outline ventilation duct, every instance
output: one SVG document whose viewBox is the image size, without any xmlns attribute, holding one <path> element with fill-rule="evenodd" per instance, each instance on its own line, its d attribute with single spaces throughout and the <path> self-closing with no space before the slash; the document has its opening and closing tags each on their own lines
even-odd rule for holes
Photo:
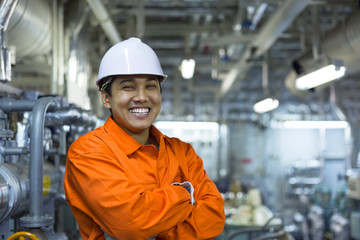
<svg viewBox="0 0 360 240">
<path fill-rule="evenodd" d="M 51 12 L 49 4 L 49 1 L 43 0 L 22 0 L 18 2 L 10 20 L 7 31 L 8 37 L 8 42 L 16 48 L 16 56 L 19 57 L 35 56 L 49 53 L 51 46 L 51 26 L 52 22 L 51 17 Z"/>
<path fill-rule="evenodd" d="M 328 34 L 321 42 L 322 50 L 322 54 L 327 57 L 331 59 L 335 59 L 342 60 L 345 64 L 347 70 L 347 74 L 356 73 L 360 71 L 359 67 L 360 57 L 360 11 L 356 11 L 351 14 L 343 24 L 341 24 Z M 294 69 L 288 74 L 285 80 L 285 84 L 289 89 L 293 93 L 298 96 L 303 96 L 307 94 L 302 91 L 297 90 L 295 86 L 295 79 L 296 81 L 298 71 L 305 71 L 311 66 L 313 61 L 314 61 L 313 57 L 312 52 L 308 52 L 302 56 L 295 61 L 293 65 Z"/>
<path fill-rule="evenodd" d="M 357 10 L 351 14 L 345 22 L 339 26 L 326 37 L 322 43 L 322 49 L 325 54 L 329 57 L 334 59 L 339 58 L 344 61 L 347 68 L 347 72 L 352 73 L 360 71 L 359 67 L 360 55 L 360 11 Z"/>
</svg>

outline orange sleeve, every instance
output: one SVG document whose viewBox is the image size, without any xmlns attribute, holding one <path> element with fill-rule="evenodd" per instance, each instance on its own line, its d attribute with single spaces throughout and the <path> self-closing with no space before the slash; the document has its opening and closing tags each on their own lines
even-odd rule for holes
<svg viewBox="0 0 360 240">
<path fill-rule="evenodd" d="M 192 147 L 186 144 L 184 149 L 180 149 L 186 152 L 186 158 L 188 169 L 188 177 L 194 188 L 194 197 L 196 202 L 191 214 L 187 217 L 185 221 L 179 224 L 168 233 L 171 239 L 212 239 L 221 234 L 223 230 L 225 222 L 224 204 L 224 200 L 220 194 L 216 186 L 207 175 L 203 167 L 202 159 L 197 155 Z"/>
<path fill-rule="evenodd" d="M 161 232 L 167 231 L 176 225 L 184 221 L 190 214 L 193 208 L 190 201 L 190 196 L 185 188 L 171 185 L 156 189 L 152 191 L 146 190 L 143 186 L 131 181 L 126 175 L 120 164 L 114 158 L 110 152 L 87 153 L 83 146 L 88 144 L 79 144 L 75 147 L 69 149 L 66 167 L 65 186 L 68 200 L 71 206 L 83 212 L 90 217 L 104 230 L 110 235 L 119 239 L 146 239 Z M 79 150 L 82 154 L 78 154 Z"/>
</svg>

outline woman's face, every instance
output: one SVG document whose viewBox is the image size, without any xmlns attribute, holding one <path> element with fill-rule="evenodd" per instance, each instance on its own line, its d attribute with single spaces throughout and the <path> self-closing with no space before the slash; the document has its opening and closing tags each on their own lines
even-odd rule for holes
<svg viewBox="0 0 360 240">
<path fill-rule="evenodd" d="M 114 79 L 111 88 L 111 97 L 102 90 L 102 99 L 106 108 L 111 109 L 112 113 L 113 119 L 119 126 L 129 133 L 140 133 L 149 129 L 158 115 L 161 109 L 161 97 L 160 84 L 156 76 L 146 75 L 137 75 L 133 76 L 119 76 Z"/>
</svg>

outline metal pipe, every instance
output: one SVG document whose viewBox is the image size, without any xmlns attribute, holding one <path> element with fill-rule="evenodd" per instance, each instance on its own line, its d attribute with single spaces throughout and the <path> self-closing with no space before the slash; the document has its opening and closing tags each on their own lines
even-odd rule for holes
<svg viewBox="0 0 360 240">
<path fill-rule="evenodd" d="M 62 1 L 53 0 L 52 3 L 52 75 L 50 88 L 52 94 L 57 94 L 62 95 L 64 92 L 64 7 Z"/>
<path fill-rule="evenodd" d="M 0 69 L 1 71 L 0 76 L 0 80 L 8 82 L 11 81 L 11 59 L 9 50 L 3 47 L 1 47 L 0 58 Z M 0 35 L 2 36 L 3 34 L 2 30 L 0 30 L 1 31 Z M 1 44 L 2 46 L 5 44 Z"/>
<path fill-rule="evenodd" d="M 32 124 L 30 136 L 31 141 L 30 144 L 30 173 L 29 171 L 30 179 L 30 203 L 29 216 L 35 218 L 43 216 L 43 201 L 42 197 L 43 177 L 43 142 L 44 132 L 45 114 L 48 109 L 53 111 L 58 109 L 59 103 L 53 98 L 45 97 L 39 99 L 35 105 L 32 111 Z"/>
<path fill-rule="evenodd" d="M 73 28 L 73 33 L 76 38 L 77 38 L 84 26 L 86 22 L 88 15 L 88 8 L 83 8 L 81 13 L 79 13 L 80 15 L 79 19 L 78 19 Z"/>
<path fill-rule="evenodd" d="M 13 164 L 15 163 L 6 163 L 4 164 L 0 164 L 0 190 L 1 194 L 0 201 L 0 225 L 4 223 L 3 221 L 9 219 L 11 216 L 18 215 L 25 212 L 29 209 L 29 199 L 31 195 L 29 193 L 29 166 L 25 164 L 21 163 Z M 50 163 L 45 163 L 44 168 L 44 176 L 46 176 L 49 181 L 43 193 L 45 202 L 50 197 L 54 197 L 55 193 L 59 192 L 59 189 L 61 185 L 61 180 L 58 168 L 56 168 Z"/>
<path fill-rule="evenodd" d="M 29 149 L 24 147 L 0 147 L 1 151 L 4 155 L 20 155 L 25 154 L 29 152 Z"/>
<path fill-rule="evenodd" d="M 242 23 L 246 18 L 246 8 L 242 6 L 242 0 L 238 0 L 237 3 L 237 11 L 233 27 L 234 32 L 237 34 L 235 34 L 237 37 L 242 29 Z"/>
<path fill-rule="evenodd" d="M 257 26 L 264 14 L 266 9 L 268 6 L 268 4 L 266 3 L 261 3 L 257 9 L 256 10 L 253 17 L 252 18 L 252 25 L 250 27 L 251 30 L 255 30 Z"/>
<path fill-rule="evenodd" d="M 3 1 L 1 2 L 0 11 L 0 51 L 1 49 L 0 56 L 0 80 L 5 81 L 10 81 L 11 79 L 11 63 L 10 52 L 6 48 L 6 44 L 4 35 L 6 30 L 8 26 L 9 20 L 17 4 L 17 0 L 9 1 L 11 0 L 7 1 Z"/>
<path fill-rule="evenodd" d="M 59 90 L 58 88 L 57 94 L 64 95 L 65 91 L 64 80 L 64 33 L 64 1 L 60 1 L 60 4 L 58 10 L 59 11 L 58 18 L 58 35 L 57 35 L 59 39 L 58 42 L 58 73 L 58 77 L 57 81 Z"/>
<path fill-rule="evenodd" d="M 345 21 L 345 23 L 339 26 L 326 36 L 326 38 L 322 42 L 322 46 L 323 52 L 333 59 L 341 59 L 344 61 L 347 68 L 347 73 L 359 71 L 358 65 L 360 58 L 360 26 L 359 22 L 360 18 L 360 10 L 355 10 Z"/>
<path fill-rule="evenodd" d="M 0 188 L 2 195 L 0 207 L 0 223 L 2 222 L 11 215 L 15 208 L 16 209 L 19 205 L 21 197 L 21 188 L 19 180 L 20 176 L 16 176 L 13 171 L 9 168 L 8 169 L 9 164 L 1 164 L 0 167 Z"/>
<path fill-rule="evenodd" d="M 245 74 L 253 64 L 250 60 L 254 57 L 260 56 L 266 52 L 280 36 L 289 26 L 294 20 L 306 7 L 310 2 L 309 0 L 296 0 L 292 1 L 287 1 L 274 13 L 272 18 L 267 23 L 256 36 L 252 44 L 249 44 L 246 48 L 244 53 L 241 58 L 233 67 L 229 72 L 226 77 L 222 83 L 220 91 L 220 97 L 223 97 L 231 88 L 234 82 L 241 76 L 245 75 Z"/>
<path fill-rule="evenodd" d="M 57 113 L 50 113 L 46 114 L 46 125 L 57 126 L 68 125 L 76 123 L 81 117 L 81 115 L 80 111 L 76 109 L 72 109 L 64 110 L 63 109 L 60 111 L 55 112 Z"/>
<path fill-rule="evenodd" d="M 25 100 L 17 100 L 8 98 L 4 98 L 0 100 L 0 109 L 5 112 L 7 113 L 15 111 L 15 112 L 30 111 L 32 110 L 36 102 L 37 101 Z"/>
<path fill-rule="evenodd" d="M 108 37 L 112 44 L 115 44 L 121 41 L 121 37 L 117 29 L 116 28 L 114 23 L 110 15 L 103 4 L 100 0 L 87 0 L 88 3 L 94 14 L 104 31 L 107 37 Z"/>
<path fill-rule="evenodd" d="M 7 0 L 9 1 L 4 0 L 6 1 L 1 1 L 0 8 L 0 20 L 1 30 L 2 30 L 6 31 L 10 18 L 16 6 L 18 1 L 16 0 Z"/>
<path fill-rule="evenodd" d="M 337 97 L 334 84 L 333 86 L 332 84 L 330 87 L 330 99 L 329 97 L 330 106 L 333 111 L 338 119 L 338 120 L 342 121 L 346 121 L 347 120 L 345 115 L 338 105 L 337 102 Z"/>
<path fill-rule="evenodd" d="M 268 55 L 269 54 L 265 53 L 265 59 L 262 65 L 262 84 L 264 97 L 268 97 L 267 95 L 269 94 L 268 81 L 269 77 L 268 64 Z"/>
<path fill-rule="evenodd" d="M 312 16 L 312 26 L 313 30 L 312 37 L 312 54 L 314 59 L 318 59 L 321 54 L 320 40 L 319 31 L 319 23 L 318 18 L 319 20 L 318 14 L 318 10 L 316 5 L 312 5 L 314 6 L 311 6 Z"/>
<path fill-rule="evenodd" d="M 144 9 L 145 5 L 144 0 L 138 0 L 137 3 L 136 20 L 137 18 L 136 25 L 136 32 L 138 37 L 141 38 L 144 36 L 145 28 L 145 16 Z"/>
<path fill-rule="evenodd" d="M 43 215 L 43 164 L 44 166 L 43 157 L 43 144 L 45 120 L 45 115 L 47 110 L 52 111 L 56 111 L 59 107 L 60 104 L 56 100 L 55 98 L 44 97 L 39 99 L 38 99 L 32 111 L 31 127 L 30 138 L 31 139 L 30 146 L 30 163 L 29 167 L 30 189 L 30 199 L 29 216 L 25 216 L 19 219 L 20 225 L 23 227 L 39 228 L 51 225 L 54 219 L 51 216 Z"/>
<path fill-rule="evenodd" d="M 46 125 L 57 126 L 69 125 L 94 126 L 96 125 L 97 120 L 96 116 L 90 114 L 78 108 L 74 108 L 72 109 L 61 109 L 61 110 L 54 113 L 47 113 L 46 116 Z"/>
<path fill-rule="evenodd" d="M 21 93 L 24 92 L 20 89 L 16 88 L 4 83 L 0 82 L 0 91 L 3 92 L 7 93 L 9 97 L 10 96 L 12 96 L 10 95 L 21 97 Z"/>
<path fill-rule="evenodd" d="M 51 81 L 50 90 L 52 94 L 55 94 L 58 88 L 57 84 L 58 72 L 59 68 L 58 53 L 58 40 L 59 42 L 58 33 L 58 23 L 57 25 L 58 19 L 58 2 L 57 0 L 53 0 L 52 3 L 52 74 Z"/>
</svg>

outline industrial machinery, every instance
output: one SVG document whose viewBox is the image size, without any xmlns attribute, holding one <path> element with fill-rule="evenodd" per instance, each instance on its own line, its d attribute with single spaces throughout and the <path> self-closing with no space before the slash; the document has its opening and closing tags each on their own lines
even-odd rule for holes
<svg viewBox="0 0 360 240">
<path fill-rule="evenodd" d="M 59 213 L 57 208 L 65 202 L 63 190 L 63 172 L 67 148 L 71 140 L 94 128 L 98 119 L 87 112 L 66 103 L 64 99 L 57 97 L 42 97 L 35 93 L 17 95 L 10 98 L 11 93 L 2 89 L 0 101 L 0 201 L 0 239 L 6 239 L 12 234 L 21 230 L 34 233 L 40 239 L 67 239 L 65 233 L 57 233 L 54 224 Z"/>
<path fill-rule="evenodd" d="M 90 112 L 73 104 L 69 104 L 66 98 L 59 95 L 46 95 L 38 91 L 26 91 L 13 87 L 9 84 L 12 78 L 12 68 L 15 64 L 10 48 L 14 47 L 17 52 L 17 57 L 23 61 L 34 61 L 49 54 L 51 46 L 51 13 L 49 4 L 45 1 L 37 1 L 29 4 L 25 1 L 8 0 L 1 2 L 0 21 L 0 161 L 0 239 L 28 238 L 33 239 L 68 239 L 68 232 L 73 227 L 76 233 L 76 223 L 66 203 L 63 188 L 63 180 L 67 150 L 72 141 L 97 126 L 98 119 Z M 52 75 L 53 79 L 60 79 L 61 74 L 57 75 L 58 69 L 57 61 L 59 58 L 53 50 Z M 32 80 L 36 79 L 40 75 L 35 75 Z M 55 13 L 57 4 L 53 4 Z M 72 221 L 73 226 L 67 226 Z M 52 65 L 43 65 L 45 68 Z"/>
</svg>

